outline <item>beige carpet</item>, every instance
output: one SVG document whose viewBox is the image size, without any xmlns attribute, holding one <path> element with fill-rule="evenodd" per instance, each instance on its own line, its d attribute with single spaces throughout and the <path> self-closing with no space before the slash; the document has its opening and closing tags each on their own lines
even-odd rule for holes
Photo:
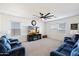
<svg viewBox="0 0 79 59">
<path fill-rule="evenodd" d="M 29 42 L 23 42 L 24 48 L 25 46 L 26 56 L 49 56 L 51 51 L 55 50 L 61 43 L 60 41 L 52 39 L 40 39 L 40 40 Z"/>
</svg>

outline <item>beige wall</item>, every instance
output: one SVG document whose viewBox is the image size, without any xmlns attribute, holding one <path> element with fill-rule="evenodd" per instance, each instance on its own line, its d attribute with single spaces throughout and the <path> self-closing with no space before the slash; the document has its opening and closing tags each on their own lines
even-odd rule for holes
<svg viewBox="0 0 79 59">
<path fill-rule="evenodd" d="M 11 15 L 3 13 L 0 13 L 0 35 L 4 35 L 2 34 L 7 33 L 10 37 L 11 33 L 11 23 L 12 21 L 19 22 L 20 22 L 21 26 L 21 35 L 16 37 L 17 38 L 21 41 L 26 41 L 27 37 L 27 27 L 31 25 L 31 21 L 34 20 L 38 21 L 37 22 L 37 26 L 39 27 L 41 35 L 42 34 L 44 34 L 44 26 L 43 28 L 44 23 L 42 21 L 35 19 L 29 19 L 21 17 Z"/>
<path fill-rule="evenodd" d="M 74 34 L 74 32 L 77 33 L 75 32 L 79 33 L 79 30 L 73 31 L 70 29 L 70 24 L 74 23 L 78 23 L 79 25 L 79 16 L 72 16 L 74 17 L 62 18 L 64 19 L 55 20 L 50 22 L 46 22 L 46 34 L 47 34 L 49 38 L 55 39 L 63 41 L 64 36 L 70 36 Z M 65 23 L 66 24 L 65 29 L 65 31 L 59 31 L 59 30 L 55 28 L 56 29 L 51 29 L 51 26 L 58 27 L 60 23 L 61 24 L 62 23 Z M 78 29 L 79 29 L 79 28 L 78 27 Z"/>
<path fill-rule="evenodd" d="M 74 32 L 70 30 L 70 24 L 74 23 L 78 23 L 79 25 L 79 16 L 75 16 L 61 19 L 57 20 L 51 21 L 44 23 L 42 21 L 35 19 L 29 19 L 21 17 L 11 15 L 3 13 L 0 13 L 0 36 L 5 33 L 8 33 L 6 34 L 11 35 L 11 25 L 10 25 L 12 21 L 20 22 L 21 24 L 21 35 L 16 37 L 17 38 L 21 41 L 26 41 L 27 37 L 27 27 L 32 24 L 31 23 L 32 20 L 36 20 L 37 22 L 37 26 L 41 27 L 40 28 L 40 33 L 43 34 L 47 34 L 49 38 L 54 39 L 60 40 L 63 41 L 63 37 L 66 36 L 70 35 L 72 33 L 70 32 Z M 65 31 L 66 32 L 62 32 L 56 29 L 52 30 L 54 29 L 51 29 L 51 26 L 58 27 L 59 23 L 60 25 L 61 23 L 65 23 L 66 24 Z M 78 29 L 76 32 L 79 33 Z"/>
</svg>

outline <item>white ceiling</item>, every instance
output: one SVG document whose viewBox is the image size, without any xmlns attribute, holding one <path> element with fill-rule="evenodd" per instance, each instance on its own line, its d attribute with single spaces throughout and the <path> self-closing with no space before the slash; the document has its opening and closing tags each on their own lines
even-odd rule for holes
<svg viewBox="0 0 79 59">
<path fill-rule="evenodd" d="M 79 15 L 79 3 L 68 3 L 70 4 L 66 3 L 0 3 L 0 12 L 5 13 L 6 13 L 17 16 L 21 17 L 32 18 L 36 18 L 32 15 L 39 15 L 39 12 L 46 13 L 50 12 L 56 15 L 57 18 L 53 18 L 52 16 L 52 19 L 48 19 L 47 21 L 58 19 L 71 16 L 78 15 Z"/>
</svg>

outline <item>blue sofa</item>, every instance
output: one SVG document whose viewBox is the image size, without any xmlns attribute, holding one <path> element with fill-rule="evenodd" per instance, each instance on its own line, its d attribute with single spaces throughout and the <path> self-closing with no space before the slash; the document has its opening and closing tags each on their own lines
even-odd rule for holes
<svg viewBox="0 0 79 59">
<path fill-rule="evenodd" d="M 1 37 L 0 40 L 0 56 L 24 56 L 25 54 L 25 49 L 20 42 L 16 39 L 12 40 L 14 39 L 8 39 L 5 35 Z"/>
<path fill-rule="evenodd" d="M 78 43 L 79 35 L 77 33 L 76 35 L 75 33 L 74 38 L 69 37 L 65 37 L 63 45 L 62 43 L 61 46 L 57 47 L 59 48 L 54 51 L 50 52 L 50 56 L 70 56 L 72 52 L 76 47 L 77 49 L 77 46 L 79 42 Z"/>
</svg>

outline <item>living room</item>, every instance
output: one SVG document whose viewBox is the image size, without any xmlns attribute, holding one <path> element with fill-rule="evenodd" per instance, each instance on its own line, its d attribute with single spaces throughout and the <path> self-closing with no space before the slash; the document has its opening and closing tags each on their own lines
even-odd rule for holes
<svg viewBox="0 0 79 59">
<path fill-rule="evenodd" d="M 7 36 L 12 42 L 12 40 L 14 41 L 15 39 L 15 42 L 9 43 L 11 44 L 15 43 L 16 45 L 20 45 L 21 50 L 20 50 L 16 54 L 17 50 L 14 52 L 13 52 L 14 54 L 6 54 L 1 51 L 1 55 L 11 55 L 16 56 L 20 55 L 19 56 L 23 55 L 24 56 L 51 56 L 49 55 L 54 56 L 54 55 L 57 56 L 61 55 L 64 56 L 62 55 L 69 56 L 73 54 L 61 54 L 57 55 L 59 53 L 56 52 L 53 52 L 51 55 L 51 52 L 55 50 L 59 47 L 64 44 L 65 39 L 74 38 L 72 37 L 76 35 L 77 34 L 78 36 L 79 32 L 79 19 L 78 21 L 79 17 L 79 3 L 65 3 L 67 4 L 63 3 L 0 3 L 0 38 L 1 36 L 0 40 L 3 37 Z M 72 41 L 66 41 L 66 45 L 67 43 Z M 9 47 L 10 50 L 13 48 Z M 21 55 L 20 52 L 23 53 Z M 76 44 L 75 42 L 74 46 Z M 79 55 L 78 53 L 77 57 Z M 21 52 L 22 49 L 23 51 Z M 70 44 L 72 43 L 68 43 Z M 57 54 L 54 54 L 56 53 L 57 53 Z M 69 45 L 68 46 L 69 48 Z"/>
</svg>

